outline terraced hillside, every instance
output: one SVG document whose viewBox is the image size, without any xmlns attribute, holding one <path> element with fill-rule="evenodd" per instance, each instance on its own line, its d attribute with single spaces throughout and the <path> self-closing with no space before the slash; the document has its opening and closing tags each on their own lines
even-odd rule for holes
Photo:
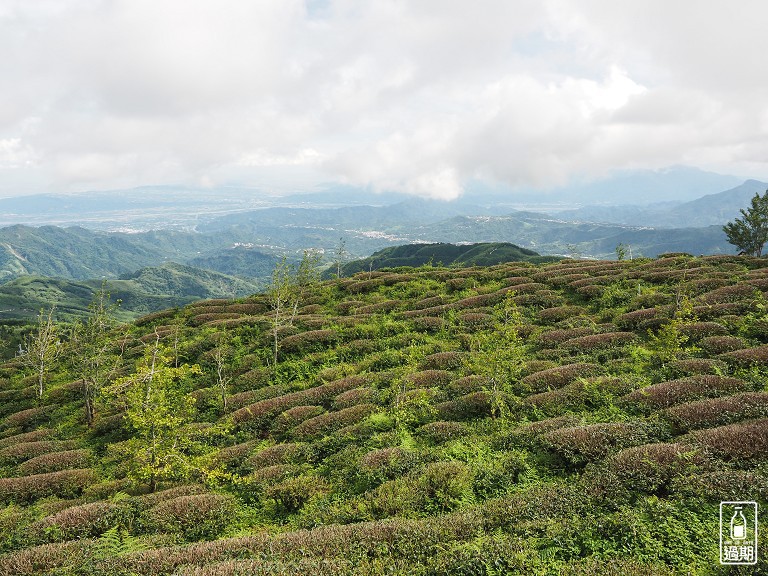
<svg viewBox="0 0 768 576">
<path fill-rule="evenodd" d="M 719 501 L 768 499 L 768 263 L 765 259 L 671 255 L 651 261 L 565 261 L 547 265 L 517 264 L 457 269 L 425 268 L 373 272 L 302 287 L 295 315 L 275 293 L 237 301 L 215 300 L 154 314 L 112 330 L 90 349 L 84 328 L 45 379 L 40 399 L 37 377 L 16 361 L 3 365 L 0 398 L 0 575 L 54 574 L 223 576 L 253 574 L 732 574 L 718 564 Z M 768 527 L 762 515 L 759 565 L 744 567 L 744 574 L 768 572 Z M 99 370 L 83 366 L 84 351 L 100 361 Z"/>
</svg>

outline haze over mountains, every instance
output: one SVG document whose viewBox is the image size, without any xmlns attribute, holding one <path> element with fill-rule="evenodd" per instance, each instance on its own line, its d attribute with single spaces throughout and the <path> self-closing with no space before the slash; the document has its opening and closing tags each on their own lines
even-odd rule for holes
<svg viewBox="0 0 768 576">
<path fill-rule="evenodd" d="M 768 188 L 768 184 L 753 179 L 732 187 L 734 178 L 682 167 L 659 172 L 619 173 L 609 180 L 533 197 L 501 195 L 503 191 L 474 186 L 461 200 L 445 202 L 336 186 L 315 194 L 269 197 L 252 190 L 233 188 L 214 190 L 153 187 L 78 195 L 42 195 L 0 199 L 0 223 L 22 222 L 0 228 L 0 281 L 11 282 L 0 295 L 0 309 L 13 313 L 25 301 L 27 312 L 36 310 L 46 298 L 23 295 L 34 285 L 16 280 L 30 277 L 59 279 L 40 295 L 63 291 L 65 301 L 82 289 L 66 282 L 84 282 L 92 287 L 105 279 L 116 283 L 111 288 L 122 293 L 125 304 L 143 312 L 204 297 L 229 297 L 257 290 L 267 281 L 276 262 L 283 256 L 296 261 L 305 249 L 320 249 L 328 266 L 334 251 L 343 241 L 346 260 L 364 258 L 380 250 L 404 244 L 506 242 L 548 257 L 615 258 L 618 244 L 626 245 L 633 256 L 653 256 L 667 252 L 688 252 L 696 254 L 734 253 L 720 227 L 736 216 L 753 195 Z M 576 199 L 596 203 L 572 208 Z M 614 203 L 597 203 L 612 193 Z M 73 311 L 85 304 L 71 303 Z M 703 193 L 690 200 L 696 189 Z M 666 203 L 652 202 L 667 197 Z"/>
</svg>

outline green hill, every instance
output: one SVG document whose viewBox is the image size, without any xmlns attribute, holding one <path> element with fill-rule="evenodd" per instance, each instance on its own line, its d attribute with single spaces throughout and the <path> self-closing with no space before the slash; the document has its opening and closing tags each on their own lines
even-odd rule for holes
<svg viewBox="0 0 768 576">
<path fill-rule="evenodd" d="M 720 501 L 756 501 L 762 510 L 768 500 L 768 260 L 745 257 L 669 255 L 655 260 L 591 261 L 378 271 L 307 285 L 287 283 L 279 295 L 203 301 L 110 328 L 104 315 L 93 315 L 43 373 L 43 394 L 38 398 L 39 378 L 20 356 L 0 366 L 0 574 L 135 575 L 173 576 L 311 575 L 621 574 L 625 576 L 732 573 L 719 565 Z M 768 521 L 759 515 L 758 563 L 743 573 L 767 572 Z"/>
<path fill-rule="evenodd" d="M 376 252 L 369 257 L 344 264 L 342 271 L 345 277 L 359 272 L 406 266 L 417 267 L 429 264 L 437 266 L 489 266 L 506 262 L 521 261 L 535 262 L 557 260 L 552 257 L 542 257 L 536 252 L 509 243 L 498 242 L 492 243 L 465 244 L 461 245 L 444 243 L 411 244 L 386 248 Z"/>
<path fill-rule="evenodd" d="M 263 287 L 255 282 L 210 271 L 173 263 L 168 263 L 159 267 L 147 267 L 120 279 L 105 281 L 105 287 L 114 299 L 121 301 L 118 316 L 123 321 L 128 321 L 144 314 L 190 303 L 194 301 L 209 298 L 244 296 L 258 291 Z M 57 318 L 64 320 L 69 320 L 86 315 L 94 293 L 100 289 L 102 280 L 75 281 L 61 278 L 51 278 L 31 275 L 20 277 L 0 285 L 0 321 L 34 319 L 42 308 L 48 308 L 55 303 Z"/>
</svg>

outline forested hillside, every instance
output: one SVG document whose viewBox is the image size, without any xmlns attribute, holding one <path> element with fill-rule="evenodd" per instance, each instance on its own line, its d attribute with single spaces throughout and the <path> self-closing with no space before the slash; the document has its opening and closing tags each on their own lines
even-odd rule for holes
<svg viewBox="0 0 768 576">
<path fill-rule="evenodd" d="M 411 244 L 392 247 L 378 251 L 366 258 L 350 262 L 342 266 L 343 276 L 349 276 L 356 273 L 394 267 L 410 266 L 415 267 L 429 265 L 458 267 L 463 266 L 489 266 L 514 261 L 541 262 L 560 260 L 556 257 L 542 256 L 534 251 L 507 242 L 490 242 L 488 243 L 466 244 L 461 245 L 445 243 Z M 333 273 L 332 267 L 328 272 Z"/>
<path fill-rule="evenodd" d="M 116 312 L 116 318 L 127 321 L 147 313 L 187 304 L 200 299 L 225 296 L 242 296 L 256 292 L 264 286 L 260 283 L 215 272 L 174 263 L 168 263 L 162 266 L 143 268 L 119 279 L 74 281 L 66 279 L 35 276 L 23 276 L 0 285 L 0 321 L 32 321 L 42 308 L 47 308 L 54 302 L 56 306 L 56 318 L 71 321 L 86 314 L 94 293 L 103 285 L 121 305 Z"/>
<path fill-rule="evenodd" d="M 682 253 L 652 260 L 592 261 L 565 260 L 550 264 L 510 263 L 489 267 L 396 269 L 319 282 L 310 269 L 278 264 L 268 293 L 238 300 L 211 300 L 146 316 L 131 324 L 115 325 L 109 297 L 99 293 L 86 320 L 72 326 L 50 324 L 43 315 L 20 356 L 0 368 L 0 574 L 229 576 L 251 574 L 420 574 L 424 575 L 565 574 L 732 574 L 718 564 L 720 500 L 768 500 L 768 261 L 732 256 L 693 257 Z M 761 516 L 759 565 L 742 573 L 767 572 L 768 526 Z"/>
</svg>

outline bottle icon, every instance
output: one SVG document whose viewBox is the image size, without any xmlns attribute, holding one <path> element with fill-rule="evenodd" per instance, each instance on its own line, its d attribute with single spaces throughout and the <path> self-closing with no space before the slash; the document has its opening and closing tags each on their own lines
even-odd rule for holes
<svg viewBox="0 0 768 576">
<path fill-rule="evenodd" d="M 736 506 L 730 522 L 730 531 L 731 539 L 736 540 L 741 540 L 746 538 L 746 519 L 742 511 L 742 506 Z"/>
</svg>

